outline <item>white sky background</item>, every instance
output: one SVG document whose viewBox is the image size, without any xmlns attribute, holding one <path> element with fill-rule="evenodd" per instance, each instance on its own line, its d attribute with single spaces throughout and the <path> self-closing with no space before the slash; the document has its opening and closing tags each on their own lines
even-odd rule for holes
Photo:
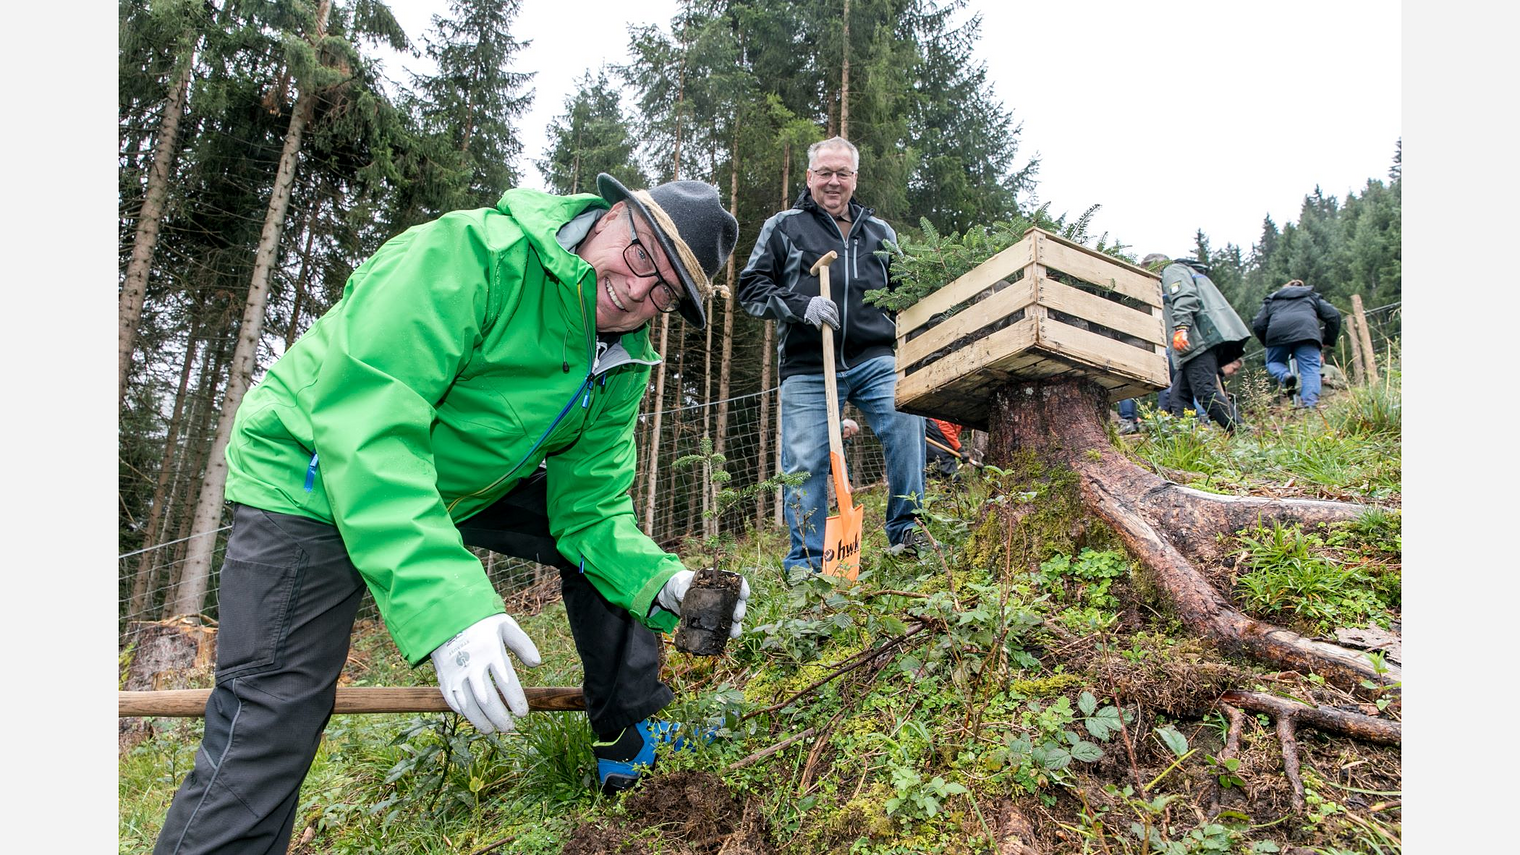
<svg viewBox="0 0 1520 855">
<path fill-rule="evenodd" d="M 1201 227 L 1216 250 L 1232 242 L 1248 253 L 1269 213 L 1279 227 L 1297 220 L 1303 198 L 1317 185 L 1342 201 L 1372 178 L 1386 181 L 1401 127 L 1401 11 L 1387 0 L 1280 0 L 1272 5 L 1174 0 L 1146 4 L 1108 0 L 1047 4 L 972 0 L 963 16 L 980 11 L 984 19 L 978 54 L 987 64 L 994 92 L 1020 125 L 1019 164 L 1040 154 L 1036 197 L 1073 219 L 1092 204 L 1101 204 L 1089 232 L 1128 244 L 1137 257 L 1152 252 L 1188 254 Z M 516 22 L 517 38 L 533 40 L 513 69 L 536 72 L 534 105 L 518 126 L 526 145 L 519 169 L 524 185 L 543 186 L 533 160 L 543 157 L 548 123 L 561 113 L 577 77 L 603 63 L 625 63 L 629 23 L 667 26 L 677 4 L 671 0 L 639 2 L 524 0 Z M 391 0 L 392 9 L 418 47 L 434 13 L 447 14 L 447 0 Z M 423 70 L 423 61 L 400 57 L 386 64 L 387 75 L 403 79 L 402 66 Z M 870 187 L 861 187 L 858 194 L 869 203 Z"/>
</svg>

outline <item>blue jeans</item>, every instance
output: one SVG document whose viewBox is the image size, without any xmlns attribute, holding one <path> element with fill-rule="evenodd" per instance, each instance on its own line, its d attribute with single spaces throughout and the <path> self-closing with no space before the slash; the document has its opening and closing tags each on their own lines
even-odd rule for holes
<svg viewBox="0 0 1520 855">
<path fill-rule="evenodd" d="M 782 469 L 785 473 L 804 473 L 808 476 L 800 487 L 787 487 L 784 496 L 785 513 L 791 536 L 791 548 L 783 563 L 786 570 L 804 566 L 816 572 L 821 569 L 829 474 L 828 419 L 839 420 L 840 413 L 828 414 L 823 374 L 790 375 L 781 383 Z M 925 439 L 923 418 L 895 411 L 895 359 L 889 355 L 866 361 L 836 376 L 841 407 L 846 401 L 858 407 L 881 443 L 886 464 L 889 490 L 885 527 L 890 543 L 898 543 L 915 523 L 919 500 L 924 491 Z"/>
<path fill-rule="evenodd" d="M 1137 419 L 1138 413 L 1138 403 L 1136 399 L 1132 398 L 1127 398 L 1118 402 L 1118 414 L 1121 419 L 1133 420 Z"/>
<path fill-rule="evenodd" d="M 1266 369 L 1281 384 L 1290 374 L 1288 362 L 1290 356 L 1296 361 L 1299 375 L 1298 391 L 1301 407 L 1312 407 L 1316 405 L 1321 391 L 1321 348 L 1318 342 L 1307 340 L 1286 345 L 1270 346 L 1266 347 Z"/>
</svg>

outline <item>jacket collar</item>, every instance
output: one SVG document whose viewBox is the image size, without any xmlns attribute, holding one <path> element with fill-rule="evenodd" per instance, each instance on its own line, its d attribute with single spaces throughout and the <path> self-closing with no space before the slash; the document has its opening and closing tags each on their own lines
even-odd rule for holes
<svg viewBox="0 0 1520 855">
<path fill-rule="evenodd" d="M 525 239 L 533 248 L 549 274 L 562 283 L 578 283 L 585 277 L 595 278 L 594 269 L 577 255 L 560 244 L 556 237 L 561 227 L 590 210 L 607 211 L 611 206 L 595 193 L 560 196 L 529 188 L 508 189 L 497 204 L 497 209 L 510 215 L 519 223 Z M 653 349 L 649 334 L 649 323 L 637 329 L 622 335 L 620 341 L 629 361 L 657 365 L 660 359 Z M 589 310 L 594 318 L 595 297 L 593 291 Z"/>
<path fill-rule="evenodd" d="M 568 196 L 557 196 L 534 189 L 518 187 L 507 190 L 497 204 L 497 209 L 510 215 L 521 225 L 524 237 L 541 259 L 547 272 L 562 282 L 574 283 L 592 271 L 589 265 L 573 253 L 561 246 L 556 238 L 559 228 L 594 207 L 604 211 L 611 207 L 604 199 L 594 194 L 580 194 Z"/>
<path fill-rule="evenodd" d="M 811 212 L 824 217 L 831 217 L 828 213 L 821 208 L 813 198 L 808 188 L 805 185 L 793 208 Z M 867 209 L 852 196 L 848 203 L 848 209 L 850 213 L 850 218 L 852 223 L 858 222 L 863 218 L 870 215 L 871 211 Z"/>
</svg>

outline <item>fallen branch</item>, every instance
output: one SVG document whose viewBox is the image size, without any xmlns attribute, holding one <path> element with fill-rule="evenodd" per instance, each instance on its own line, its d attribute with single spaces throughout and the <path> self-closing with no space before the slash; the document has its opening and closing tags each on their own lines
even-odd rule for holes
<svg viewBox="0 0 1520 855">
<path fill-rule="evenodd" d="M 817 728 L 808 728 L 800 733 L 781 742 L 754 753 L 730 765 L 727 771 L 733 771 L 746 767 L 783 750 L 801 740 L 813 736 L 816 732 Z"/>
<path fill-rule="evenodd" d="M 1285 717 L 1294 719 L 1296 723 L 1309 725 L 1319 730 L 1336 733 L 1376 744 L 1401 745 L 1401 723 L 1326 707 L 1313 706 L 1297 701 L 1263 693 L 1231 691 L 1224 694 L 1220 700 L 1252 712 L 1264 713 L 1279 719 Z"/>
<path fill-rule="evenodd" d="M 875 648 L 854 655 L 846 659 L 844 663 L 824 677 L 782 701 L 765 708 L 749 712 L 740 718 L 740 722 L 745 721 L 757 716 L 780 710 L 839 676 L 863 665 L 886 653 L 894 646 L 904 642 L 924 629 L 926 624 L 918 623 L 903 634 Z"/>
</svg>

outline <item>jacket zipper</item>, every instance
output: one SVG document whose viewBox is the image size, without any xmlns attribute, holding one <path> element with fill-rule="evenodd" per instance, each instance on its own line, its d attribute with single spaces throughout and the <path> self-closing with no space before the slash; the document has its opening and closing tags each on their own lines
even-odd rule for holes
<svg viewBox="0 0 1520 855">
<path fill-rule="evenodd" d="M 592 326 L 585 319 L 586 309 L 583 292 L 584 277 L 577 284 L 577 301 L 582 313 L 582 320 L 588 331 L 589 362 L 587 375 L 546 430 L 531 447 L 522 460 L 486 487 L 458 497 L 446 506 L 446 511 L 451 512 L 461 501 L 486 493 L 514 474 L 532 457 L 571 409 L 578 398 L 584 394 L 582 405 L 583 409 L 589 406 L 589 396 L 594 377 L 597 358 L 595 351 L 595 336 L 590 331 Z"/>
</svg>

